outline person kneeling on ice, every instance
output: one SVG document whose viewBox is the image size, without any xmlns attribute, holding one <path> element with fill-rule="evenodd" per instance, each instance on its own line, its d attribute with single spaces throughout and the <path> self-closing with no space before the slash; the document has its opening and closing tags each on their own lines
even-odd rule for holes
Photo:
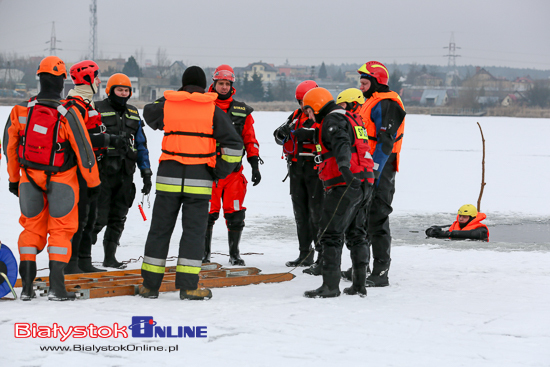
<svg viewBox="0 0 550 367">
<path fill-rule="evenodd" d="M 456 240 L 468 239 L 485 241 L 489 242 L 489 232 L 488 228 L 485 224 L 481 223 L 487 216 L 483 213 L 478 213 L 477 209 L 472 204 L 467 204 L 460 207 L 458 211 L 457 220 L 452 224 L 448 230 L 442 230 L 447 226 L 433 226 L 427 229 L 425 233 L 428 237 L 458 239 Z"/>
</svg>

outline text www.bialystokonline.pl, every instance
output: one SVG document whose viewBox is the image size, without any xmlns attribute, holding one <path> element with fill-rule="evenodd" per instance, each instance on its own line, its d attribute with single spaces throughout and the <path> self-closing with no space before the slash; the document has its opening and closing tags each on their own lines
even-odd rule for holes
<svg viewBox="0 0 550 367">
<path fill-rule="evenodd" d="M 71 346 L 39 346 L 40 350 L 46 352 L 93 352 L 97 353 L 104 352 L 170 352 L 178 352 L 178 345 L 168 346 L 160 346 L 138 345 L 134 344 L 120 345 L 111 345 L 105 346 L 87 345 L 76 344 Z"/>
</svg>

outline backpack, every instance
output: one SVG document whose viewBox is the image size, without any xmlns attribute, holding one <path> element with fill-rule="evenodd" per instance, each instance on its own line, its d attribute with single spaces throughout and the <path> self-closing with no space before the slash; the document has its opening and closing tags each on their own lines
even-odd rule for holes
<svg viewBox="0 0 550 367">
<path fill-rule="evenodd" d="M 52 100 L 35 100 L 29 102 L 26 127 L 21 133 L 20 145 L 18 150 L 19 162 L 24 168 L 32 168 L 42 170 L 49 172 L 61 172 L 73 167 L 76 163 L 74 155 L 69 141 L 60 138 L 59 133 L 61 118 L 67 114 L 68 110 L 60 101 Z"/>
</svg>

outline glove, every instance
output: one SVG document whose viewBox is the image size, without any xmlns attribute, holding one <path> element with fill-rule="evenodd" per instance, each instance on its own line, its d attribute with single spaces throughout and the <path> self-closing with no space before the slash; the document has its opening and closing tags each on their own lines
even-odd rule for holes
<svg viewBox="0 0 550 367">
<path fill-rule="evenodd" d="M 19 187 L 19 182 L 9 182 L 9 191 L 16 196 L 19 197 L 19 192 L 18 185 Z"/>
<path fill-rule="evenodd" d="M 294 130 L 293 134 L 296 138 L 298 142 L 309 141 L 313 141 L 315 129 L 307 128 L 300 128 L 295 130 Z"/>
<path fill-rule="evenodd" d="M 259 169 L 259 159 L 258 155 L 253 157 L 249 157 L 248 160 L 252 168 L 252 177 L 251 179 L 253 183 L 253 187 L 259 184 L 261 180 L 261 175 Z"/>
<path fill-rule="evenodd" d="M 287 139 L 289 136 L 291 132 L 290 127 L 288 123 L 285 123 L 285 124 L 278 128 L 277 131 L 277 136 L 278 134 L 281 139 Z"/>
<path fill-rule="evenodd" d="M 359 188 L 361 184 L 361 180 L 354 177 L 349 167 L 340 167 L 339 169 L 345 181 L 348 186 L 350 185 L 354 188 Z"/>
<path fill-rule="evenodd" d="M 126 147 L 127 145 L 126 139 L 120 136 L 111 134 L 110 137 L 110 139 L 109 146 L 114 148 L 117 149 L 121 149 Z"/>
<path fill-rule="evenodd" d="M 90 202 L 94 201 L 99 197 L 101 189 L 99 184 L 98 186 L 90 188 L 89 187 L 87 191 L 88 199 Z"/>
<path fill-rule="evenodd" d="M 141 191 L 144 195 L 149 195 L 150 192 L 152 187 L 152 182 L 151 178 L 152 176 L 152 172 L 150 169 L 146 168 L 141 170 L 141 174 L 143 181 L 143 187 Z"/>
<path fill-rule="evenodd" d="M 442 229 L 438 227 L 429 227 L 425 232 L 426 236 L 429 237 L 440 237 L 441 233 L 442 233 Z"/>
</svg>

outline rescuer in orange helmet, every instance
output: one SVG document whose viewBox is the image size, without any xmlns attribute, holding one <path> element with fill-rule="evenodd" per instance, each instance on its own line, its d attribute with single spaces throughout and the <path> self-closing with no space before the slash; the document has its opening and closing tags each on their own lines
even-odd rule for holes
<svg viewBox="0 0 550 367">
<path fill-rule="evenodd" d="M 64 270 L 71 256 L 71 240 L 78 227 L 78 214 L 79 188 L 77 176 L 77 166 L 86 181 L 89 188 L 88 195 L 93 196 L 98 195 L 100 182 L 96 162 L 88 134 L 79 111 L 75 106 L 66 103 L 61 98 L 64 80 L 67 75 L 65 64 L 57 56 L 49 56 L 42 60 L 37 71 L 40 83 L 40 93 L 25 104 L 15 106 L 12 110 L 7 130 L 8 136 L 7 149 L 10 192 L 19 196 L 21 211 L 20 223 L 24 229 L 19 238 L 18 244 L 21 261 L 19 268 L 23 287 L 20 299 L 27 301 L 35 297 L 33 282 L 36 275 L 36 255 L 48 245 L 49 263 L 50 270 L 48 299 L 59 301 L 75 299 L 74 293 L 66 291 L 64 281 Z"/>
</svg>

